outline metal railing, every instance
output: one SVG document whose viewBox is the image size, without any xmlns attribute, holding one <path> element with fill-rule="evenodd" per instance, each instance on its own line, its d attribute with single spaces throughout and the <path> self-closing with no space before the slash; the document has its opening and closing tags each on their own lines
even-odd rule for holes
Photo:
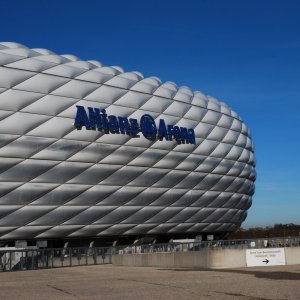
<svg viewBox="0 0 300 300">
<path fill-rule="evenodd" d="M 291 238 L 273 238 L 251 239 L 229 240 L 202 241 L 198 241 L 185 243 L 173 243 L 155 244 L 139 245 L 121 246 L 115 247 L 115 254 L 126 254 L 145 253 L 168 252 L 177 252 L 196 251 L 200 251 L 206 249 L 211 249 L 215 250 L 222 249 L 248 249 L 269 248 L 292 247 L 300 247 L 300 237 L 295 237 Z"/>
<path fill-rule="evenodd" d="M 111 264 L 111 257 L 113 248 L 109 247 L 102 248 L 94 247 L 92 248 L 64 248 L 42 249 L 24 249 L 6 250 L 2 248 L 0 251 L 0 271 L 7 271 L 30 270 L 49 268 L 65 267 L 85 265 Z"/>
<path fill-rule="evenodd" d="M 37 247 L 25 248 L 0 248 L 0 271 L 37 270 L 35 269 L 55 268 L 88 265 L 94 265 L 111 264 L 113 254 L 119 255 L 126 254 L 146 253 L 169 252 L 176 252 L 199 251 L 206 249 L 220 250 L 221 249 L 245 249 L 268 248 L 293 247 L 300 247 L 300 237 L 295 237 L 291 238 L 273 238 L 251 239 L 229 240 L 203 241 L 197 241 L 185 243 L 178 242 L 159 244 L 130 245 L 110 247 L 100 247 L 60 248 L 53 248 L 37 249 Z"/>
</svg>

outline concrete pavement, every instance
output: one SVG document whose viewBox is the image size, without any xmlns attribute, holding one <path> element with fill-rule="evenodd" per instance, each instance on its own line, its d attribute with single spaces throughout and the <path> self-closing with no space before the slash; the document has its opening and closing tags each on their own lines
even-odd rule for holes
<svg viewBox="0 0 300 300">
<path fill-rule="evenodd" d="M 99 265 L 97 266 L 86 266 L 43 270 L 0 273 L 0 299 L 89 299 L 100 299 L 117 300 L 128 299 L 132 300 L 145 299 L 170 299 L 174 300 L 181 299 L 187 300 L 192 299 L 220 299 L 267 300 L 300 299 L 300 265 L 246 268 L 219 270 L 171 269 L 161 269 L 149 267 L 117 267 L 110 265 Z"/>
</svg>

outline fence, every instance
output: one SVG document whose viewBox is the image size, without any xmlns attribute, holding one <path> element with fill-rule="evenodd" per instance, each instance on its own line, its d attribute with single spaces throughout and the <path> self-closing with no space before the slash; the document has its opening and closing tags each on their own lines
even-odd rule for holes
<svg viewBox="0 0 300 300">
<path fill-rule="evenodd" d="M 37 249 L 37 247 L 25 248 L 0 248 L 0 271 L 34 270 L 39 269 L 65 267 L 85 265 L 111 264 L 111 259 L 113 254 L 119 255 L 124 254 L 145 253 L 168 252 L 200 251 L 204 249 L 244 249 L 290 247 L 300 247 L 300 237 L 295 237 L 291 238 L 270 238 L 258 239 L 236 240 L 199 241 L 184 243 L 174 243 L 157 244 L 135 245 L 118 246 L 114 247 L 70 248 Z"/>
<path fill-rule="evenodd" d="M 111 256 L 113 248 L 65 248 L 43 249 L 14 249 L 14 250 L 2 248 L 0 251 L 0 271 L 8 271 L 29 270 L 49 268 L 65 267 L 85 265 L 111 264 Z"/>
<path fill-rule="evenodd" d="M 118 254 L 150 253 L 163 252 L 175 252 L 196 251 L 200 251 L 204 249 L 248 249 L 269 248 L 292 247 L 300 247 L 300 237 L 295 237 L 291 238 L 270 238 L 256 239 L 234 240 L 227 240 L 205 241 L 199 241 L 184 243 L 172 243 L 156 244 L 123 246 L 119 246 L 115 248 L 115 253 Z"/>
</svg>

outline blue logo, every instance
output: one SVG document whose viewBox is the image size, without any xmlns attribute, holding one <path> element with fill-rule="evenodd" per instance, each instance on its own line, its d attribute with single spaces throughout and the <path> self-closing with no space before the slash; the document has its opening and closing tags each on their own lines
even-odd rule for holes
<svg viewBox="0 0 300 300">
<path fill-rule="evenodd" d="M 149 139 L 150 140 L 155 140 L 157 135 L 157 130 L 156 125 L 154 120 L 150 115 L 146 114 L 142 116 L 140 120 L 140 127 L 141 131 L 145 138 Z"/>
<path fill-rule="evenodd" d="M 192 128 L 188 129 L 184 127 L 175 126 L 166 124 L 164 119 L 160 119 L 158 129 L 153 117 L 148 114 L 144 114 L 140 119 L 139 124 L 137 119 L 111 115 L 107 115 L 106 110 L 97 108 L 88 107 L 87 110 L 82 106 L 77 105 L 77 111 L 74 125 L 79 131 L 84 127 L 88 130 L 99 130 L 106 134 L 126 134 L 132 137 L 141 137 L 138 135 L 140 131 L 144 137 L 152 141 L 160 140 L 164 140 L 170 141 L 175 140 L 180 144 L 195 144 L 195 134 Z"/>
</svg>

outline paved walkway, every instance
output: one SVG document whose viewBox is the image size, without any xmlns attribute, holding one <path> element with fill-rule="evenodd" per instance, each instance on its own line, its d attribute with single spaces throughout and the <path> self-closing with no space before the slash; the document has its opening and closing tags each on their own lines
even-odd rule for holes
<svg viewBox="0 0 300 300">
<path fill-rule="evenodd" d="M 255 300 L 280 299 L 300 299 L 300 265 L 252 268 L 245 268 L 230 270 L 209 271 L 205 270 L 180 269 L 176 270 L 152 268 L 115 267 L 110 265 L 67 268 L 0 273 L 0 299 L 48 299 L 100 299 L 117 300 L 128 299 L 132 300 L 149 299 L 170 299 L 174 300 L 179 299 L 187 300 L 192 299 L 231 299 Z"/>
</svg>

